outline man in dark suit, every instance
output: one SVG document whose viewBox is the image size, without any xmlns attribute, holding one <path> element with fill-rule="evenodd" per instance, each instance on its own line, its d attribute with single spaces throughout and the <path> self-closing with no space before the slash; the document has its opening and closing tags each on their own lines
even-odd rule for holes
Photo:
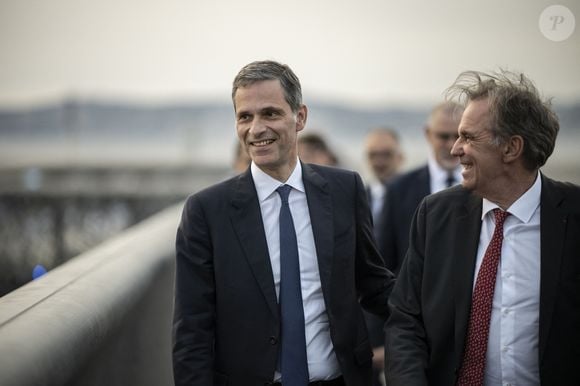
<svg viewBox="0 0 580 386">
<path fill-rule="evenodd" d="M 460 75 L 450 92 L 457 92 L 468 101 L 459 126 L 459 136 L 451 152 L 461 160 L 463 184 L 430 196 L 423 200 L 413 219 L 409 248 L 390 301 L 391 316 L 386 325 L 387 384 L 392 385 L 580 385 L 580 339 L 580 186 L 551 180 L 539 171 L 553 151 L 559 127 L 558 120 L 547 102 L 543 102 L 532 82 L 523 75 L 504 71 L 494 74 L 467 72 Z"/>
<path fill-rule="evenodd" d="M 379 218 L 376 222 L 377 226 L 376 237 L 387 268 L 396 274 L 399 270 L 407 249 L 409 230 L 414 212 L 421 201 L 426 196 L 461 182 L 461 169 L 458 158 L 450 154 L 451 149 L 457 137 L 457 129 L 462 111 L 461 106 L 456 103 L 447 101 L 439 104 L 430 112 L 424 131 L 425 137 L 429 145 L 429 152 L 427 164 L 396 177 L 388 183 L 382 211 Z"/>
<path fill-rule="evenodd" d="M 374 234 L 378 244 L 380 236 L 376 224 L 380 217 L 385 197 L 387 182 L 397 174 L 404 160 L 398 133 L 394 129 L 386 127 L 376 127 L 365 136 L 365 155 L 372 175 L 367 184 L 366 190 L 374 223 Z M 384 385 L 384 321 L 379 317 L 368 312 L 364 312 L 370 339 L 373 350 L 373 377 L 372 386 L 379 386 Z"/>
<path fill-rule="evenodd" d="M 299 80 L 288 66 L 271 61 L 249 63 L 235 77 L 232 94 L 238 138 L 253 159 L 249 169 L 240 175 L 195 194 L 187 200 L 177 235 L 177 256 L 173 354 L 175 385 L 216 385 L 249 386 L 282 384 L 286 386 L 325 385 L 365 385 L 370 383 L 372 354 L 360 305 L 386 318 L 388 311 L 387 301 L 394 283 L 392 274 L 384 269 L 372 235 L 370 212 L 361 179 L 356 173 L 335 168 L 300 163 L 297 156 L 297 135 L 306 125 L 307 109 L 302 100 Z"/>
</svg>

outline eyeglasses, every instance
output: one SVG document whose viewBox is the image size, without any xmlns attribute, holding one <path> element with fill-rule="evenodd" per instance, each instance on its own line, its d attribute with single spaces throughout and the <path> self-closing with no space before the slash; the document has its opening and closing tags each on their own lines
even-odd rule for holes
<svg viewBox="0 0 580 386">
<path fill-rule="evenodd" d="M 433 135 L 438 139 L 442 141 L 446 142 L 450 140 L 456 141 L 459 137 L 460 136 L 456 133 L 442 133 L 432 132 Z"/>
<path fill-rule="evenodd" d="M 388 151 L 371 151 L 367 153 L 368 158 L 370 159 L 385 158 L 389 159 L 394 157 L 398 154 L 397 153 L 396 151 L 390 151 L 386 150 Z"/>
</svg>

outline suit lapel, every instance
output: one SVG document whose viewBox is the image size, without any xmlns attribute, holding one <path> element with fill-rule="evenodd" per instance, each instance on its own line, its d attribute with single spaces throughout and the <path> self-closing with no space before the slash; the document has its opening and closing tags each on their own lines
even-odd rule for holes
<svg viewBox="0 0 580 386">
<path fill-rule="evenodd" d="M 326 298 L 329 299 L 327 292 L 330 285 L 333 257 L 332 252 L 334 248 L 334 238 L 332 202 L 330 196 L 328 185 L 325 179 L 307 164 L 302 164 L 304 186 L 307 198 L 312 229 L 315 243 L 321 281 L 323 292 Z"/>
<path fill-rule="evenodd" d="M 542 175 L 542 186 L 540 216 L 541 220 L 540 230 L 541 258 L 540 301 L 539 347 L 539 356 L 540 364 L 542 359 L 546 346 L 552 319 L 553 310 L 556 302 L 558 279 L 560 275 L 560 271 L 566 223 L 567 217 L 559 208 L 563 198 L 560 192 L 556 189 L 551 180 Z"/>
<path fill-rule="evenodd" d="M 420 172 L 419 176 L 419 180 L 421 181 L 420 185 L 415 189 L 415 194 L 417 194 L 419 198 L 418 202 L 422 200 L 422 198 L 430 194 L 431 194 L 431 181 L 430 183 L 431 178 L 428 166 L 425 166 Z"/>
<path fill-rule="evenodd" d="M 455 345 L 456 365 L 460 364 L 464 346 L 469 317 L 472 294 L 473 282 L 473 278 L 481 228 L 481 221 L 482 199 L 472 194 L 467 194 L 465 205 L 460 208 L 460 212 L 457 217 L 456 226 L 456 239 L 453 245 L 453 256 L 454 262 L 453 266 L 455 312 Z"/>
<path fill-rule="evenodd" d="M 250 167 L 246 172 L 239 176 L 231 204 L 232 205 L 231 218 L 234 229 L 238 236 L 239 243 L 243 250 L 256 281 L 261 289 L 267 303 L 273 314 L 278 318 L 278 309 L 272 269 L 263 224 L 259 202 L 251 174 Z"/>
</svg>

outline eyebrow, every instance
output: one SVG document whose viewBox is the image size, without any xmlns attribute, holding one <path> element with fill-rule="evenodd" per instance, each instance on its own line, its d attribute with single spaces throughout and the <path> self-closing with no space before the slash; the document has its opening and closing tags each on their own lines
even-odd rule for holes
<svg viewBox="0 0 580 386">
<path fill-rule="evenodd" d="M 239 117 L 244 115 L 248 115 L 250 113 L 244 110 L 237 110 L 236 113 L 236 117 Z"/>
<path fill-rule="evenodd" d="M 260 113 L 264 113 L 273 112 L 281 113 L 285 111 L 281 108 L 273 106 L 268 106 L 261 109 L 260 108 Z"/>
<path fill-rule="evenodd" d="M 281 115 L 285 115 L 285 111 L 282 107 L 272 106 L 274 105 L 271 105 L 260 108 L 257 112 L 251 112 L 248 110 L 237 110 L 236 113 L 236 117 L 239 117 L 243 115 L 249 115 L 262 114 L 273 113 L 271 112 L 277 113 Z"/>
</svg>

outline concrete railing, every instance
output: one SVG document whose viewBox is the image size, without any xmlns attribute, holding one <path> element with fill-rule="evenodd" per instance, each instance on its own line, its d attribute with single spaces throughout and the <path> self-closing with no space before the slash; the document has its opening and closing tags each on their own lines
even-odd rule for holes
<svg viewBox="0 0 580 386">
<path fill-rule="evenodd" d="M 116 237 L 54 269 L 44 276 L 0 298 L 0 385 L 7 386 L 120 385 L 159 386 L 172 385 L 171 360 L 171 336 L 174 240 L 182 205 L 178 204 L 129 229 Z"/>
</svg>

